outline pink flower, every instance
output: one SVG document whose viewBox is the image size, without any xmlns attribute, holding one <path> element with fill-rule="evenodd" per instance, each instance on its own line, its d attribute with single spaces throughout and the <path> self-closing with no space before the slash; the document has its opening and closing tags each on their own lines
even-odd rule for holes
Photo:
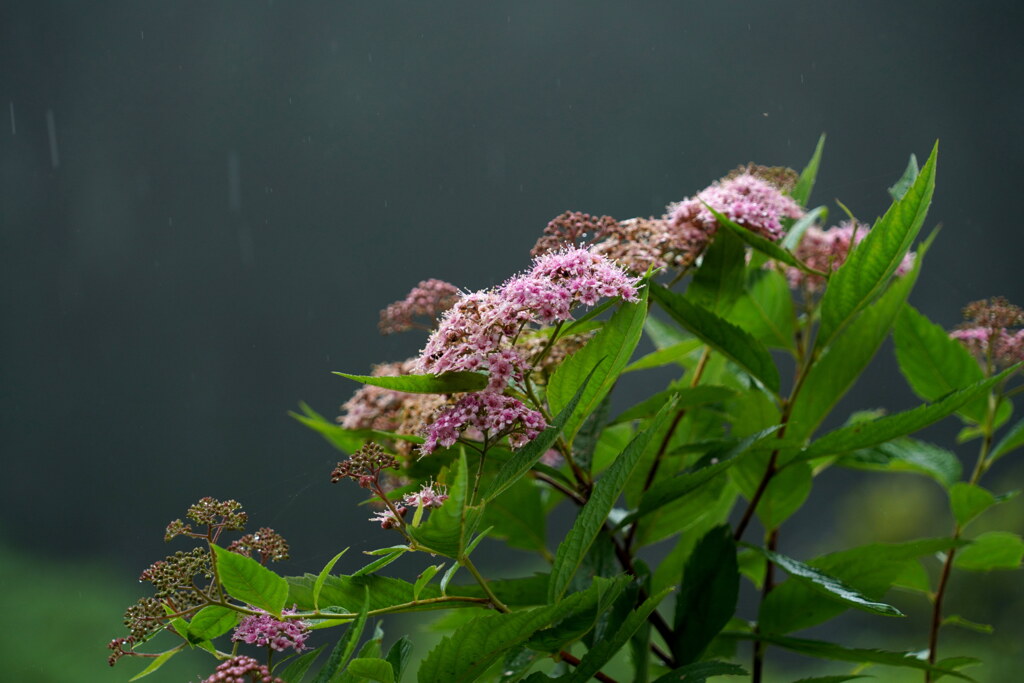
<svg viewBox="0 0 1024 683">
<path fill-rule="evenodd" d="M 400 526 L 401 521 L 397 515 L 389 508 L 385 508 L 374 515 L 368 521 L 379 522 L 382 529 L 388 529 Z M 406 508 L 400 505 L 395 508 L 399 515 L 405 514 Z"/>
<path fill-rule="evenodd" d="M 217 666 L 214 673 L 200 683 L 283 683 L 283 679 L 272 676 L 268 667 L 259 663 L 255 658 L 239 655 L 230 658 Z"/>
<path fill-rule="evenodd" d="M 305 623 L 300 620 L 278 620 L 265 611 L 255 608 L 260 613 L 245 617 L 236 628 L 231 641 L 242 641 L 251 645 L 269 647 L 276 651 L 283 651 L 290 647 L 299 652 L 305 649 L 305 642 L 309 634 L 309 630 Z M 296 614 L 296 609 L 282 611 L 283 615 Z"/>
<path fill-rule="evenodd" d="M 465 395 L 453 405 L 443 410 L 427 429 L 425 443 L 420 446 L 423 454 L 432 453 L 438 446 L 451 447 L 466 428 L 474 428 L 482 433 L 485 439 L 494 440 L 507 436 L 513 448 L 518 448 L 537 437 L 547 425 L 542 415 L 538 412 L 530 409 L 517 399 L 492 392 L 478 392 Z"/>
<path fill-rule="evenodd" d="M 951 337 L 958 340 L 973 353 L 985 362 L 990 358 L 997 366 L 1008 366 L 1020 361 L 1024 361 L 1024 329 L 1013 330 L 1012 328 L 1024 326 L 1024 309 L 1014 305 L 1002 297 L 994 297 L 988 300 L 977 301 L 970 304 L 963 311 L 966 322 L 959 328 L 950 332 Z"/>
<path fill-rule="evenodd" d="M 448 499 L 448 495 L 438 486 L 433 483 L 423 484 L 419 492 L 406 494 L 403 499 L 404 504 L 409 507 L 438 508 Z"/>
<path fill-rule="evenodd" d="M 380 313 L 379 328 L 382 334 L 390 334 L 419 327 L 429 329 L 427 325 L 416 322 L 416 318 L 425 318 L 433 324 L 441 314 L 450 308 L 457 300 L 459 293 L 455 285 L 436 279 L 430 279 L 421 282 L 409 292 L 405 299 L 391 304 Z"/>
<path fill-rule="evenodd" d="M 852 248 L 861 243 L 871 229 L 867 224 L 845 220 L 837 226 L 824 230 L 811 226 L 805 232 L 795 252 L 796 256 L 810 267 L 823 272 L 834 272 L 845 262 Z M 815 293 L 824 288 L 825 280 L 820 276 L 806 273 L 796 268 L 787 268 L 786 276 L 792 288 L 802 288 L 810 293 Z M 916 255 L 912 252 L 908 252 L 896 270 L 896 275 L 901 276 L 910 271 L 913 266 Z"/>
</svg>

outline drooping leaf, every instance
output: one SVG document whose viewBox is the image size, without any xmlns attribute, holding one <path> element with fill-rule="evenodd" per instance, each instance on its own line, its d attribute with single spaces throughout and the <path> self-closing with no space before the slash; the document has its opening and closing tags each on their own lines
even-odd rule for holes
<svg viewBox="0 0 1024 683">
<path fill-rule="evenodd" d="M 634 438 L 594 486 L 588 501 L 580 511 L 572 527 L 558 548 L 552 569 L 548 595 L 549 603 L 558 600 L 565 591 L 590 547 L 599 533 L 638 462 L 650 443 L 652 434 L 657 433 L 674 409 L 674 404 L 669 403 L 661 410 L 648 427 Z"/>
<path fill-rule="evenodd" d="M 393 668 L 390 662 L 380 658 L 368 657 L 360 657 L 352 660 L 349 664 L 346 670 L 349 674 L 365 679 L 379 683 L 395 683 L 395 676 Z"/>
<path fill-rule="evenodd" d="M 959 550 L 954 557 L 954 567 L 974 571 L 1007 570 L 1019 569 L 1024 555 L 1024 542 L 1018 534 L 1004 531 L 990 531 L 979 535 L 966 547 Z"/>
<path fill-rule="evenodd" d="M 182 650 L 185 644 L 162 653 L 151 661 L 147 667 L 140 672 L 128 680 L 133 682 L 149 675 L 161 668 L 170 658 Z"/>
<path fill-rule="evenodd" d="M 949 489 L 950 504 L 955 518 L 959 526 L 963 527 L 979 515 L 997 502 L 996 497 L 990 492 L 978 486 L 964 482 L 958 482 Z"/>
<path fill-rule="evenodd" d="M 908 304 L 897 318 L 894 327 L 894 342 L 900 370 L 916 394 L 926 401 L 933 401 L 954 391 L 983 380 L 984 375 L 978 363 L 961 343 L 951 338 L 948 333 Z M 958 412 L 966 418 L 978 423 L 984 421 L 988 402 L 983 396 L 962 407 Z M 1008 417 L 1009 407 L 1007 403 L 1005 410 Z"/>
<path fill-rule="evenodd" d="M 739 576 L 735 544 L 730 526 L 724 524 L 709 531 L 696 545 L 685 567 L 677 596 L 673 630 L 674 641 L 668 644 L 678 664 L 689 664 L 698 660 L 711 641 L 729 621 L 735 611 L 739 588 Z"/>
<path fill-rule="evenodd" d="M 347 552 L 348 548 L 346 548 L 337 554 L 323 567 L 314 584 L 313 593 L 313 599 L 314 609 L 319 610 L 319 595 L 324 581 L 340 558 Z"/>
<path fill-rule="evenodd" d="M 767 349 L 749 333 L 706 310 L 689 302 L 682 296 L 652 282 L 650 286 L 652 297 L 681 325 L 734 362 L 774 393 L 778 393 L 780 384 L 779 373 Z"/>
<path fill-rule="evenodd" d="M 198 642 L 206 640 L 212 640 L 224 634 L 238 623 L 239 613 L 233 610 L 217 605 L 208 605 L 195 614 L 188 625 L 188 638 L 190 642 Z"/>
<path fill-rule="evenodd" d="M 810 160 L 801 173 L 799 177 L 796 185 L 791 193 L 791 197 L 802 206 L 806 206 L 810 198 L 813 187 L 815 183 L 826 138 L 826 134 L 822 133 L 815 147 L 815 149 Z"/>
<path fill-rule="evenodd" d="M 481 373 L 465 371 L 454 371 L 436 375 L 432 374 L 392 376 L 373 376 L 357 375 L 340 372 L 332 373 L 360 383 L 407 393 L 434 394 L 447 394 L 480 391 L 487 387 L 488 380 L 487 376 Z"/>
<path fill-rule="evenodd" d="M 859 244 L 851 251 L 846 260 L 831 277 L 821 301 L 821 320 L 815 348 L 826 348 L 855 316 L 881 293 L 906 254 L 921 228 L 931 201 L 935 183 L 935 169 L 938 147 L 937 142 L 928 160 L 913 184 L 902 198 L 896 201 Z"/>
<path fill-rule="evenodd" d="M 905 616 L 899 610 L 891 605 L 870 599 L 833 576 L 800 561 L 772 551 L 754 546 L 750 546 L 755 550 L 764 554 L 767 559 L 785 570 L 789 575 L 815 589 L 825 592 L 831 597 L 849 605 L 867 612 L 884 616 Z"/>
<path fill-rule="evenodd" d="M 263 566 L 256 560 L 227 550 L 215 545 L 211 545 L 215 558 L 217 575 L 224 588 L 231 596 L 240 601 L 263 609 L 276 616 L 280 616 L 289 592 L 288 583 L 285 579 Z"/>
<path fill-rule="evenodd" d="M 300 407 L 304 414 L 290 413 L 293 418 L 322 435 L 326 441 L 339 450 L 346 454 L 352 454 L 364 445 L 366 438 L 354 430 L 350 430 L 327 420 L 304 402 L 300 402 Z"/>
<path fill-rule="evenodd" d="M 929 443 L 908 437 L 900 437 L 870 448 L 858 450 L 843 456 L 837 461 L 838 465 L 852 468 L 882 471 L 908 471 L 921 473 L 933 478 L 946 489 L 960 479 L 962 468 L 961 463 L 954 453 Z"/>
<path fill-rule="evenodd" d="M 686 291 L 685 297 L 693 303 L 720 316 L 725 316 L 742 293 L 745 285 L 745 249 L 740 238 L 728 231 L 718 231 L 706 251 Z"/>
<path fill-rule="evenodd" d="M 912 153 L 909 158 L 907 167 L 902 175 L 893 186 L 888 189 L 889 193 L 895 200 L 899 200 L 903 198 L 907 192 L 913 185 L 919 173 L 919 169 L 916 155 Z"/>
<path fill-rule="evenodd" d="M 624 303 L 593 338 L 579 351 L 573 354 L 560 364 L 550 378 L 547 388 L 547 397 L 552 413 L 560 413 L 583 387 L 582 393 L 578 403 L 566 421 L 563 429 L 566 440 L 571 442 L 584 421 L 602 402 L 631 358 L 641 336 L 647 312 L 647 287 L 640 289 L 639 300 L 635 303 Z M 590 376 L 590 382 L 583 383 Z"/>
</svg>

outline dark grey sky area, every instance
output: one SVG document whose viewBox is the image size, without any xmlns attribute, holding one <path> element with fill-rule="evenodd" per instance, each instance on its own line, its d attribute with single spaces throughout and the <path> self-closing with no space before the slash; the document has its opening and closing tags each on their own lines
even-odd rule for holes
<svg viewBox="0 0 1024 683">
<path fill-rule="evenodd" d="M 287 571 L 315 570 L 341 547 L 382 541 L 348 491 L 328 484 L 335 453 L 285 414 L 303 399 L 330 416 L 355 388 L 329 371 L 366 372 L 372 363 L 412 356 L 423 338 L 377 336 L 377 312 L 423 278 L 438 277 L 470 289 L 488 286 L 528 265 L 528 250 L 548 220 L 568 208 L 625 217 L 656 214 L 746 161 L 803 167 L 822 131 L 829 135 L 814 201 L 834 206 L 836 197 L 868 221 L 886 209 L 888 188 L 914 151 L 923 162 L 936 138 L 941 140 L 937 195 L 926 228 L 943 223 L 912 300 L 941 324 L 954 326 L 963 303 L 999 293 L 1024 304 L 1020 262 L 1024 245 L 1018 209 L 1024 172 L 1024 23 L 1019 3 L 907 2 L 128 2 L 5 1 L 0 9 L 0 321 L 0 532 L 9 542 L 57 557 L 107 556 L 134 572 L 163 554 L 162 527 L 201 495 L 238 498 L 256 525 L 274 525 L 291 541 L 296 562 Z M 893 393 L 860 393 L 858 405 L 908 406 L 912 399 L 897 377 Z M 894 367 L 885 350 L 878 367 Z"/>
</svg>

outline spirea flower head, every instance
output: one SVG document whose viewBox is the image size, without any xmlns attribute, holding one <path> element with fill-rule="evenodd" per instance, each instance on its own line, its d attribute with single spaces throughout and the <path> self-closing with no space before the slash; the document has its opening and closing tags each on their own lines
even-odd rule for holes
<svg viewBox="0 0 1024 683">
<path fill-rule="evenodd" d="M 779 240 L 782 235 L 782 218 L 797 219 L 803 215 L 802 208 L 772 183 L 749 172 L 744 172 L 714 183 L 694 197 L 686 199 L 669 207 L 667 218 L 675 226 L 683 230 L 687 239 L 696 245 L 703 239 L 706 243 L 719 227 L 714 216 L 705 204 L 711 207 L 735 223 L 772 240 Z"/>
<path fill-rule="evenodd" d="M 445 491 L 443 487 L 437 484 L 431 482 L 423 485 L 419 491 L 407 494 L 403 497 L 403 503 L 407 507 L 439 508 L 448 499 L 448 495 Z"/>
<path fill-rule="evenodd" d="M 432 335 L 420 355 L 420 371 L 438 374 L 449 371 L 486 371 L 490 376 L 489 391 L 502 391 L 510 381 L 522 381 L 527 361 L 513 346 L 514 340 L 529 325 L 549 325 L 571 319 L 574 305 L 594 305 L 602 297 L 620 297 L 628 301 L 636 300 L 638 279 L 628 276 L 621 268 L 602 256 L 576 247 L 539 256 L 530 271 L 510 279 L 498 288 L 464 295 L 445 315 L 438 328 Z"/>
<path fill-rule="evenodd" d="M 404 300 L 393 303 L 381 311 L 379 327 L 382 334 L 390 334 L 415 328 L 430 329 L 442 313 L 450 308 L 457 300 L 460 291 L 453 285 L 439 279 L 430 279 L 421 282 L 411 290 Z M 419 323 L 417 318 L 426 318 L 429 324 Z"/>
<path fill-rule="evenodd" d="M 808 227 L 795 252 L 796 256 L 810 267 L 822 272 L 834 272 L 845 262 L 852 248 L 861 243 L 868 233 L 870 228 L 867 224 L 845 220 L 836 226 L 823 230 L 815 226 Z M 791 267 L 786 269 L 786 276 L 791 287 L 795 289 L 799 288 L 809 293 L 817 293 L 825 286 L 825 279 L 820 276 L 807 273 Z M 898 277 L 910 271 L 913 266 L 916 255 L 912 252 L 907 252 L 896 271 Z"/>
<path fill-rule="evenodd" d="M 958 329 L 951 331 L 950 336 L 964 344 L 969 350 L 985 362 L 990 358 L 997 366 L 1007 366 L 1024 360 L 1024 329 L 1015 330 L 1011 328 L 1024 326 L 1024 310 L 1002 297 L 995 297 L 990 299 L 973 302 L 963 309 L 965 321 Z"/>
<path fill-rule="evenodd" d="M 406 507 L 399 505 L 393 510 L 390 508 L 386 508 L 379 511 L 372 516 L 369 521 L 380 523 L 381 529 L 390 529 L 402 525 L 402 520 L 398 517 L 406 512 Z"/>
<path fill-rule="evenodd" d="M 239 655 L 230 658 L 216 667 L 215 672 L 200 683 L 284 683 L 284 679 L 272 676 L 269 668 L 251 657 Z"/>
<path fill-rule="evenodd" d="M 507 436 L 513 448 L 518 448 L 537 437 L 547 425 L 542 415 L 538 412 L 530 409 L 517 399 L 493 392 L 477 392 L 463 396 L 452 406 L 443 410 L 427 429 L 425 441 L 420 447 L 423 454 L 432 453 L 438 446 L 449 447 L 453 445 L 464 430 L 471 427 L 480 431 L 487 440 L 494 440 Z"/>
<path fill-rule="evenodd" d="M 279 620 L 259 608 L 253 608 L 260 613 L 246 616 L 236 628 L 232 636 L 232 641 L 239 641 L 262 647 L 268 647 L 279 652 L 292 648 L 299 652 L 306 649 L 305 642 L 309 635 L 308 626 L 302 620 Z M 282 615 L 292 615 L 297 613 L 295 609 L 289 610 L 282 610 Z"/>
</svg>

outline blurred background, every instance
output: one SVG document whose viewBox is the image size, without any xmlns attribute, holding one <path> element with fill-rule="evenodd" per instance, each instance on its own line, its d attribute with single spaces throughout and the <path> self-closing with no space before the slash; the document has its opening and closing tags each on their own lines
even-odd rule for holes
<svg viewBox="0 0 1024 683">
<path fill-rule="evenodd" d="M 911 301 L 935 321 L 952 328 L 966 302 L 999 294 L 1024 304 L 1020 262 L 1024 241 L 1016 206 L 1024 173 L 1024 9 L 1012 2 L 648 2 L 172 2 L 6 0 L 0 7 L 0 453 L 0 575 L 22 637 L 0 640 L 11 681 L 125 680 L 140 668 L 131 661 L 107 670 L 105 643 L 121 633 L 120 615 L 137 597 L 139 571 L 168 553 L 163 528 L 202 495 L 241 500 L 256 526 L 271 525 L 292 543 L 286 573 L 316 571 L 343 546 L 363 549 L 389 542 L 353 504 L 357 493 L 328 484 L 336 453 L 286 414 L 303 400 L 330 417 L 356 387 L 329 371 L 368 372 L 372 363 L 411 357 L 424 341 L 416 334 L 382 337 L 376 331 L 378 311 L 424 278 L 437 277 L 471 290 L 495 284 L 528 265 L 530 248 L 548 220 L 567 209 L 626 217 L 655 215 L 746 161 L 803 168 L 821 132 L 829 134 L 813 204 L 845 203 L 864 221 L 881 214 L 911 152 L 923 162 L 936 138 L 942 140 L 936 195 L 925 229 L 943 224 Z M 805 558 L 843 545 L 949 532 L 942 492 L 927 479 L 829 472 L 793 526 L 784 550 Z M 1021 662 L 1020 575 L 1003 573 L 952 586 L 972 618 L 997 623 L 996 636 L 967 637 L 962 649 L 996 651 L 996 664 L 978 676 L 994 681 Z M 847 401 L 848 409 L 916 404 L 885 348 Z M 855 616 L 846 623 L 873 646 L 923 647 L 922 625 L 913 621 L 899 643 L 871 640 L 874 622 Z M 1024 481 L 1019 459 L 1005 458 L 986 481 L 997 492 Z M 201 663 L 155 675 L 158 680 L 193 680 L 213 667 Z M 992 522 L 1020 529 L 1024 508 L 1014 503 Z M 949 423 L 930 434 L 950 447 L 958 426 Z"/>
</svg>

